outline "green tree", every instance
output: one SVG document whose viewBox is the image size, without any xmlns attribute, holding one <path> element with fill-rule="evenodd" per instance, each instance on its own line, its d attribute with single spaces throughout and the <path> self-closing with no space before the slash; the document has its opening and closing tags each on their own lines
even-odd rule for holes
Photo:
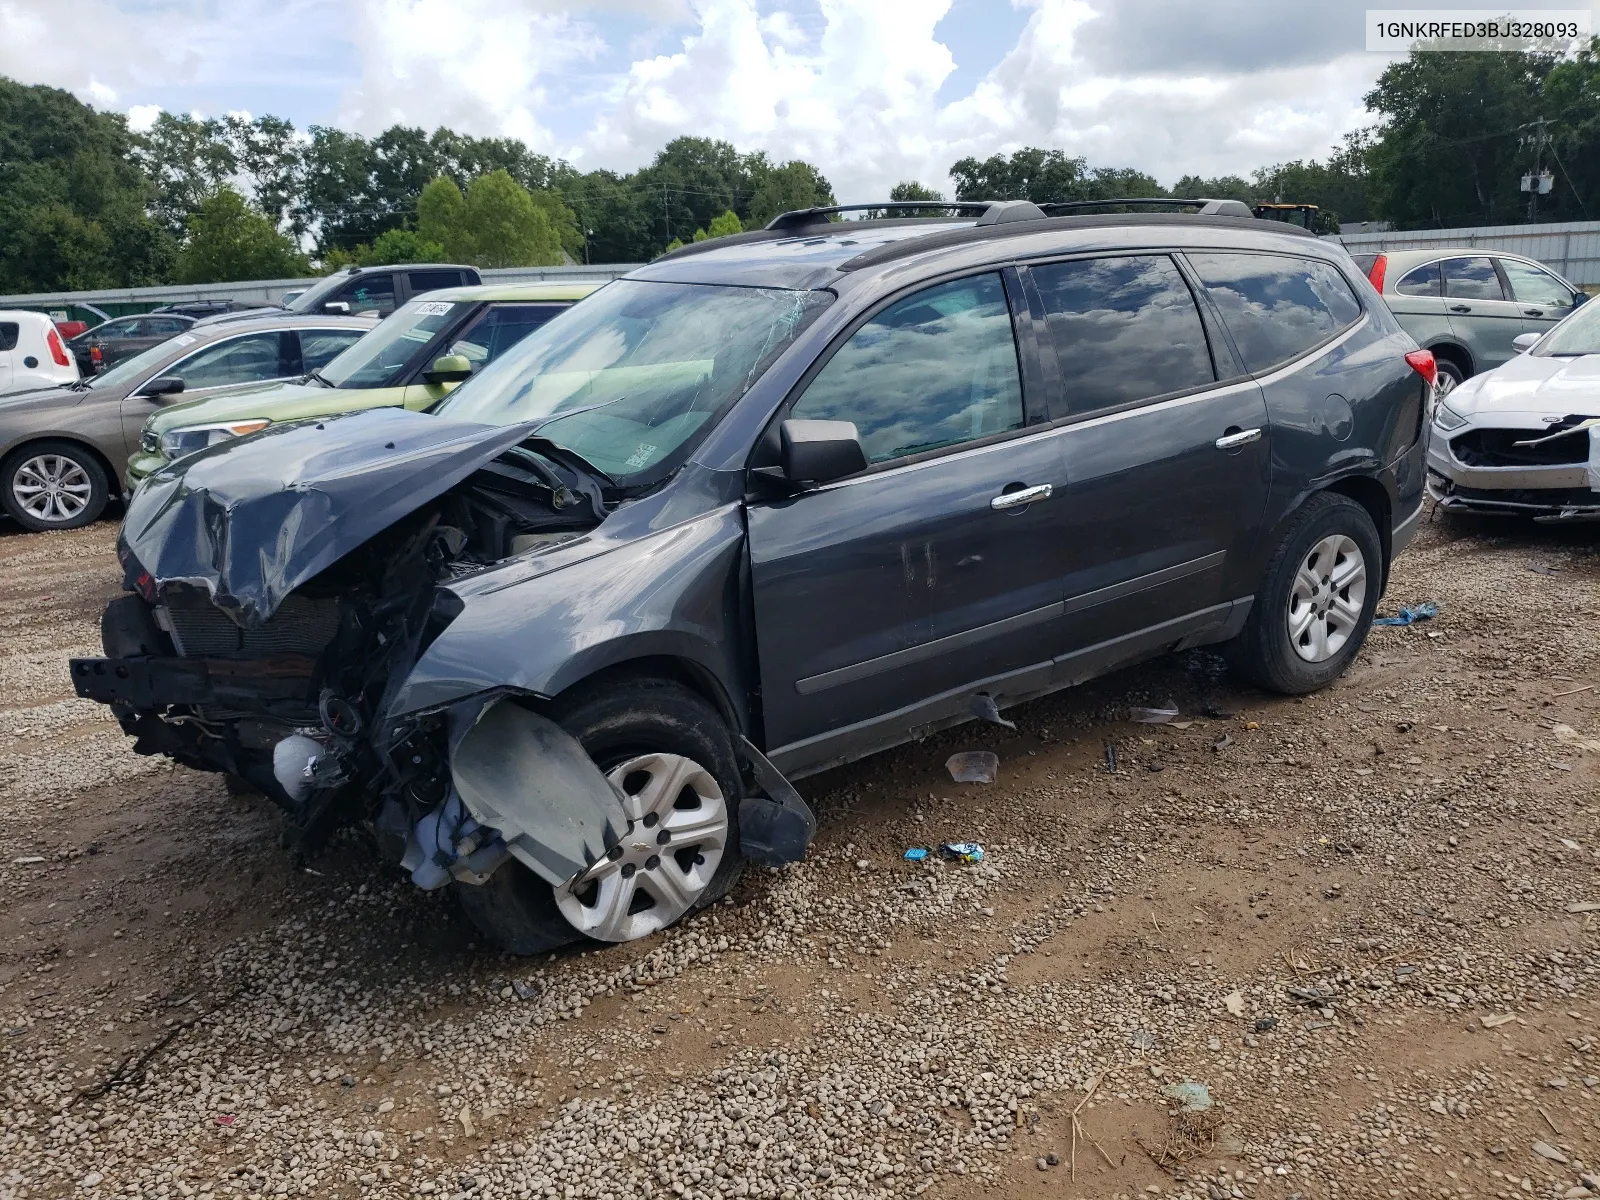
<svg viewBox="0 0 1600 1200">
<path fill-rule="evenodd" d="M 294 277 L 309 274 L 309 264 L 290 239 L 279 232 L 270 219 L 251 208 L 237 192 L 225 186 L 203 202 L 187 222 L 187 239 L 178 257 L 178 280 L 189 283 L 216 282 Z"/>
<path fill-rule="evenodd" d="M 1193 175 L 1187 175 L 1180 178 L 1169 191 L 1173 197 L 1187 199 L 1233 199 L 1252 204 L 1256 194 L 1251 184 L 1239 176 L 1222 176 L 1208 179 Z"/>
<path fill-rule="evenodd" d="M 302 190 L 303 150 L 292 122 L 270 115 L 248 120 L 240 116 L 229 115 L 224 122 L 238 174 L 249 183 L 251 203 L 280 228 L 287 224 L 296 240 L 305 233 L 305 221 L 297 203 Z"/>
<path fill-rule="evenodd" d="M 1438 53 L 1414 51 L 1407 60 L 1388 65 L 1364 100 L 1368 108 L 1381 114 L 1377 139 L 1366 155 L 1372 208 L 1401 228 L 1509 223 L 1522 219 L 1526 210 L 1518 179 L 1531 160 L 1521 142 L 1526 124 L 1541 115 L 1541 86 L 1557 61 L 1549 55 L 1495 52 Z"/>
<path fill-rule="evenodd" d="M 693 241 L 698 242 L 743 232 L 743 223 L 735 212 L 729 210 L 712 219 L 709 229 L 698 229 L 694 232 Z"/>
<path fill-rule="evenodd" d="M 484 267 L 554 265 L 563 262 L 559 238 L 542 208 L 535 204 L 529 192 L 502 168 L 474 179 L 467 190 L 463 218 L 466 242 L 472 251 L 469 261 Z"/>
<path fill-rule="evenodd" d="M 746 228 L 762 228 L 780 213 L 814 207 L 826 207 L 837 203 L 830 184 L 817 168 L 801 160 L 792 160 L 777 166 L 767 166 L 763 158 L 754 173 L 755 190 L 750 199 L 745 224 Z"/>
<path fill-rule="evenodd" d="M 135 286 L 164 282 L 175 248 L 175 238 L 146 212 L 155 190 L 133 156 L 133 140 L 121 115 L 98 113 L 61 89 L 22 85 L 0 77 L 0 291 L 19 292 Z"/>
<path fill-rule="evenodd" d="M 190 217 L 199 211 L 203 203 L 228 184 L 240 167 L 225 121 L 214 119 L 202 119 L 189 115 L 160 112 L 149 131 L 136 139 L 138 161 L 157 187 L 153 211 L 177 235 L 184 231 Z"/>
<path fill-rule="evenodd" d="M 448 256 L 442 244 L 426 240 L 417 231 L 406 229 L 391 229 L 380 235 L 370 247 L 359 246 L 354 257 L 357 264 L 363 266 L 374 266 L 395 264 L 437 262 L 446 260 Z"/>
<path fill-rule="evenodd" d="M 1006 156 L 996 154 L 982 161 L 970 156 L 951 165 L 950 173 L 956 184 L 956 199 L 963 200 L 1027 199 L 1036 203 L 1088 198 L 1087 162 L 1081 157 L 1070 157 L 1061 151 L 1027 147 Z"/>
<path fill-rule="evenodd" d="M 465 219 L 466 202 L 461 190 L 452 178 L 441 176 L 432 181 L 423 189 L 418 202 L 417 233 L 422 240 L 441 247 L 445 258 L 452 261 L 467 261 L 474 250 L 467 237 Z"/>
</svg>

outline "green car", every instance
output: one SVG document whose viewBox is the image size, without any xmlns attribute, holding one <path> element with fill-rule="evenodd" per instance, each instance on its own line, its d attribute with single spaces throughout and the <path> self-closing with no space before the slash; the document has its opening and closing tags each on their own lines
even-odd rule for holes
<svg viewBox="0 0 1600 1200">
<path fill-rule="evenodd" d="M 231 389 L 193 402 L 176 404 L 157 410 L 144 425 L 139 446 L 127 462 L 126 481 L 130 494 L 144 478 L 174 460 L 221 441 L 255 432 L 270 424 L 328 416 L 371 407 L 400 406 L 421 411 L 431 407 L 476 370 L 489 363 L 541 325 L 600 287 L 599 282 L 472 286 L 433 291 L 407 303 L 321 369 L 301 379 Z"/>
</svg>

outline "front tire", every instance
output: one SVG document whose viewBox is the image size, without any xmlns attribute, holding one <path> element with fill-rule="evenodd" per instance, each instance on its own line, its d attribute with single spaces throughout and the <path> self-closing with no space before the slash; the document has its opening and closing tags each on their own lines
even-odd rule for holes
<svg viewBox="0 0 1600 1200">
<path fill-rule="evenodd" d="M 68 530 L 83 527 L 98 519 L 108 503 L 109 491 L 106 473 L 94 455 L 84 447 L 67 441 L 43 441 L 21 447 L 9 455 L 0 464 L 0 504 L 13 519 L 30 531 Z"/>
<path fill-rule="evenodd" d="M 513 858 L 481 885 L 455 885 L 464 913 L 489 942 L 506 951 L 523 955 L 543 953 L 584 938 L 617 943 L 647 936 L 713 903 L 731 888 L 740 870 L 737 815 L 742 792 L 730 730 L 715 709 L 693 691 L 672 680 L 609 678 L 578 688 L 553 715 L 626 795 L 631 828 L 614 853 L 579 889 L 554 888 Z"/>
<path fill-rule="evenodd" d="M 1451 359 L 1436 357 L 1436 378 L 1434 388 L 1434 398 L 1435 402 L 1444 398 L 1464 381 L 1466 373 Z"/>
<path fill-rule="evenodd" d="M 1235 671 L 1257 687 L 1297 696 L 1325 687 L 1345 671 L 1360 650 L 1370 628 L 1382 580 L 1383 566 L 1381 543 L 1370 515 L 1359 503 L 1333 492 L 1314 495 L 1294 517 L 1269 562 L 1246 625 L 1229 653 Z"/>
</svg>

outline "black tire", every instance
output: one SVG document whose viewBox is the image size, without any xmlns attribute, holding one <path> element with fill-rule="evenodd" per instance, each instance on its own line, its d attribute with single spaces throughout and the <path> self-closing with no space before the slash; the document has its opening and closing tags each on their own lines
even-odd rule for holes
<svg viewBox="0 0 1600 1200">
<path fill-rule="evenodd" d="M 1269 561 L 1244 630 L 1228 648 L 1229 663 L 1244 680 L 1268 690 L 1291 695 L 1305 694 L 1326 686 L 1344 672 L 1360 650 L 1369 631 L 1383 579 L 1384 565 L 1379 535 L 1367 510 L 1346 496 L 1324 492 L 1311 497 L 1294 517 Z M 1359 620 L 1340 648 L 1323 662 L 1312 662 L 1301 656 L 1292 645 L 1288 619 L 1288 608 L 1295 577 L 1303 561 L 1321 540 L 1340 533 L 1355 543 L 1365 561 L 1366 587 Z"/>
<path fill-rule="evenodd" d="M 99 519 L 109 500 L 109 489 L 106 473 L 95 455 L 81 444 L 60 440 L 33 442 L 15 450 L 0 463 L 0 506 L 23 527 L 31 531 L 67 530 L 84 527 Z M 23 466 L 40 458 L 51 458 L 71 464 L 87 481 L 89 488 L 87 502 L 82 509 L 63 519 L 44 519 L 28 511 L 16 491 L 17 475 Z"/>
<path fill-rule="evenodd" d="M 683 755 L 703 765 L 715 779 L 728 803 L 729 839 L 723 857 L 705 892 L 690 912 L 700 911 L 727 893 L 736 881 L 743 862 L 738 850 L 738 804 L 743 794 L 729 727 L 713 706 L 684 685 L 665 679 L 611 677 L 575 689 L 552 716 L 577 739 L 604 772 L 637 755 L 653 751 Z M 515 955 L 541 954 L 580 940 L 580 935 L 559 911 L 552 887 L 516 860 L 510 860 L 481 885 L 458 884 L 454 886 L 466 917 L 491 944 Z"/>
</svg>

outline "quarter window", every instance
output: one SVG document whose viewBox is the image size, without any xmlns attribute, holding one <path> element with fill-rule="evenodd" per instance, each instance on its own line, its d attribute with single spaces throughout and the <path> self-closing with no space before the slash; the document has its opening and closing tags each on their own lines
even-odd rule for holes
<svg viewBox="0 0 1600 1200">
<path fill-rule="evenodd" d="M 463 283 L 462 274 L 459 270 L 414 270 L 407 273 L 412 296 L 438 289 L 458 286 Z"/>
<path fill-rule="evenodd" d="M 199 351 L 184 362 L 176 364 L 165 373 L 182 377 L 187 391 L 213 387 L 261 381 L 281 377 L 287 373 L 283 368 L 282 338 L 279 331 L 249 335 L 222 342 Z"/>
<path fill-rule="evenodd" d="M 1276 255 L 1198 253 L 1187 255 L 1218 306 L 1249 371 L 1260 374 L 1304 354 L 1360 319 L 1361 306 L 1345 277 L 1330 264 L 1318 260 Z"/>
<path fill-rule="evenodd" d="M 1474 300 L 1496 301 L 1506 299 L 1492 259 L 1485 257 L 1448 259 L 1443 262 L 1442 267 L 1445 297 Z"/>
<path fill-rule="evenodd" d="M 1436 298 L 1442 294 L 1440 271 L 1438 263 L 1429 263 L 1406 274 L 1397 284 L 1395 289 L 1398 294 L 1407 296 Z"/>
<path fill-rule="evenodd" d="M 790 412 L 796 418 L 849 421 L 855 423 L 869 462 L 881 462 L 1021 428 L 1024 421 L 1019 370 L 1010 313 L 999 274 L 987 274 L 927 288 L 890 306 L 859 328 L 825 365 Z"/>
<path fill-rule="evenodd" d="M 1520 303 L 1563 308 L 1570 307 L 1572 302 L 1572 291 L 1546 271 L 1514 260 L 1502 259 L 1500 264 L 1504 271 L 1515 299 Z"/>
<path fill-rule="evenodd" d="M 7 351 L 14 350 L 18 343 L 20 335 L 20 322 L 0 322 L 0 351 Z"/>
<path fill-rule="evenodd" d="M 1063 262 L 1034 267 L 1030 270 L 1042 298 L 1049 335 L 1060 364 L 1069 412 L 1076 414 L 1121 405 L 1207 385 L 1216 379 L 1204 329 L 1192 294 L 1173 261 L 1168 256 L 1137 256 Z"/>
</svg>

